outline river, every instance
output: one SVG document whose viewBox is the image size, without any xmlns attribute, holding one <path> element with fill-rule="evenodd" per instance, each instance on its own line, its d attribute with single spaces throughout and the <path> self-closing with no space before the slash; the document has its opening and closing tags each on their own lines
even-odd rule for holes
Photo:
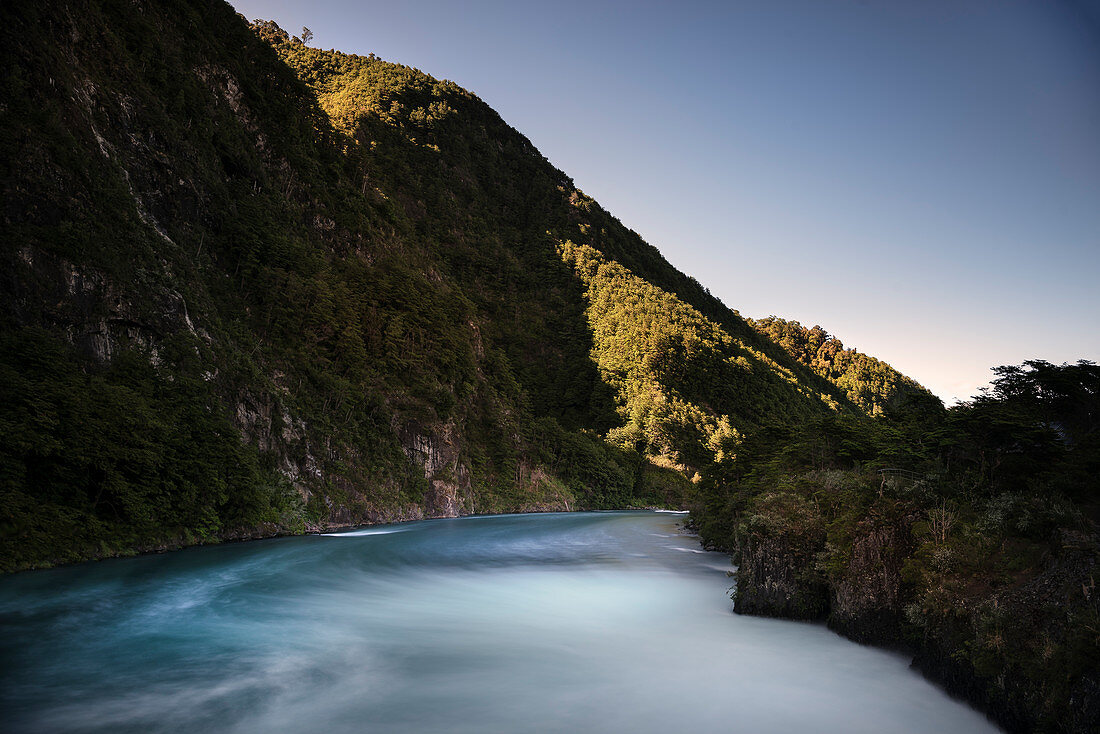
<svg viewBox="0 0 1100 734">
<path fill-rule="evenodd" d="M 495 516 L 425 521 L 340 533 L 224 545 L 26 573 L 0 579 L 0 712 L 6 732 L 33 732 L 538 732 L 969 733 L 998 731 L 986 718 L 923 679 L 900 655 L 850 643 L 819 625 L 733 615 L 729 598 L 728 557 L 699 550 L 697 539 L 678 531 L 684 516 L 656 511 Z"/>
</svg>

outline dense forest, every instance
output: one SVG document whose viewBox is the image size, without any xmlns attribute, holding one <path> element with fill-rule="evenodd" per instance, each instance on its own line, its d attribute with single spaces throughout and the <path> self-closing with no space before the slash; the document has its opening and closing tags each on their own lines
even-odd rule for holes
<svg viewBox="0 0 1100 734">
<path fill-rule="evenodd" d="M 221 0 L 4 3 L 0 176 L 0 570 L 10 571 L 163 548 L 356 524 L 490 512 L 687 506 L 706 545 L 731 552 L 738 564 L 735 606 L 739 612 L 816 619 L 855 639 L 909 650 L 925 672 L 985 706 L 1012 730 L 1090 731 L 1100 718 L 1100 615 L 1095 586 L 1100 371 L 1092 363 L 1001 366 L 991 390 L 949 410 L 914 381 L 825 332 L 775 317 L 753 321 L 728 308 L 595 202 L 471 92 L 402 64 L 311 47 L 269 21 L 246 21 Z"/>
<path fill-rule="evenodd" d="M 4 5 L 3 221 L 0 391 L 8 408 L 0 421 L 0 502 L 4 513 L 0 566 L 9 570 L 162 547 L 369 522 L 497 511 L 685 505 L 700 473 L 742 433 L 764 423 L 861 412 L 838 385 L 798 362 L 600 207 L 472 93 L 406 66 L 311 47 L 269 22 L 248 23 L 224 3 L 204 0 L 167 5 L 108 1 Z"/>
</svg>

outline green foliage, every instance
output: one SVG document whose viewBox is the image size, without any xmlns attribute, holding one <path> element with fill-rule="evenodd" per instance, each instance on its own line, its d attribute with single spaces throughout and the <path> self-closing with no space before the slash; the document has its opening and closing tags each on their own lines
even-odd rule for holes
<svg viewBox="0 0 1100 734">
<path fill-rule="evenodd" d="M 895 407 L 876 420 L 831 415 L 796 427 L 770 426 L 744 436 L 734 457 L 715 463 L 703 476 L 692 517 L 708 545 L 730 549 L 741 562 L 737 604 L 755 610 L 778 583 L 804 606 L 783 612 L 803 616 L 826 584 L 837 606 L 816 612 L 854 637 L 910 646 L 926 659 L 946 659 L 974 678 L 974 694 L 1004 710 L 1026 710 L 1031 725 L 1059 730 L 1075 686 L 1095 671 L 1100 636 L 1076 626 L 1096 617 L 1098 599 L 1091 589 L 1098 548 L 1097 423 L 1100 406 L 1097 368 L 1089 362 L 1057 366 L 1035 360 L 1018 367 L 999 367 L 991 391 L 948 411 L 929 410 L 923 401 Z M 1071 675 L 1064 666 L 1074 661 Z"/>
<path fill-rule="evenodd" d="M 870 415 L 880 415 L 907 402 L 912 403 L 918 400 L 931 406 L 939 405 L 939 401 L 925 389 L 884 362 L 852 349 L 845 349 L 842 343 L 819 326 L 808 329 L 796 321 L 787 321 L 774 315 L 760 320 L 748 319 L 752 327 L 779 345 L 798 362 L 809 367 L 817 374 L 841 388 L 849 399 Z"/>
<path fill-rule="evenodd" d="M 4 571 L 35 563 L 60 562 L 163 544 L 175 544 L 188 535 L 210 541 L 229 532 L 271 523 L 292 523 L 299 512 L 296 496 L 249 445 L 242 442 L 208 382 L 182 369 L 166 381 L 165 371 L 150 364 L 148 355 L 128 350 L 118 355 L 104 372 L 82 372 L 73 352 L 46 331 L 29 329 L 0 338 L 0 399 L 7 408 L 0 420 L 0 498 L 5 508 L 2 538 Z M 165 344 L 165 352 L 194 346 L 178 342 Z"/>
<path fill-rule="evenodd" d="M 15 536 L 9 548 L 15 566 L 94 556 L 162 544 L 416 516 L 432 505 L 435 480 L 458 485 L 464 512 L 556 507 L 683 506 L 712 465 L 733 462 L 747 436 L 769 422 L 788 425 L 856 412 L 840 390 L 783 352 L 584 194 L 474 94 L 409 67 L 307 46 L 267 20 L 248 26 L 224 2 L 195 0 L 143 8 L 110 0 L 90 5 L 9 3 L 2 12 L 6 64 L 0 125 L 3 160 L 3 333 L 27 353 L 50 354 L 54 372 L 22 357 L 5 361 L 4 388 L 14 408 L 6 420 L 3 474 Z M 418 440 L 437 447 L 429 478 Z"/>
<path fill-rule="evenodd" d="M 579 191 L 474 95 L 404 65 L 297 45 L 266 22 L 255 26 L 316 94 L 334 127 L 348 137 L 343 147 L 350 161 L 363 170 L 362 191 L 380 201 L 396 203 L 409 222 L 407 229 L 443 280 L 452 279 L 470 299 L 486 359 L 491 358 L 508 388 L 482 406 L 515 400 L 511 415 L 521 436 L 540 436 L 515 452 L 493 426 L 477 419 L 468 424 L 477 452 L 475 470 L 494 485 L 532 462 L 559 476 L 579 500 L 599 507 L 628 501 L 631 485 L 637 487 L 637 470 L 604 468 L 580 456 L 604 457 L 601 432 L 624 451 L 665 458 L 690 476 L 736 439 L 737 426 L 768 418 L 789 421 L 847 405 L 844 398 L 761 337 L 692 280 L 673 270 L 660 255 Z M 548 418 L 573 434 L 570 440 L 545 435 Z M 592 244 L 575 246 L 565 236 L 581 235 Z M 527 415 L 536 420 L 537 431 L 522 428 Z M 543 440 L 559 453 L 547 457 Z"/>
<path fill-rule="evenodd" d="M 3 335 L 20 347 L 5 358 L 2 387 L 11 409 L 4 417 L 5 565 L 12 568 L 258 532 L 300 531 L 307 525 L 413 515 L 429 501 L 429 484 L 403 444 L 411 433 L 454 436 L 460 452 L 449 472 L 468 478 L 472 510 L 510 510 L 546 502 L 594 508 L 683 501 L 685 481 L 643 460 L 637 450 L 608 447 L 602 435 L 618 425 L 614 393 L 593 365 L 583 290 L 546 231 L 568 225 L 573 212 L 562 175 L 473 94 L 405 67 L 306 47 L 268 21 L 248 29 L 224 3 L 196 0 L 137 11 L 127 2 L 84 6 L 5 4 L 5 106 L 0 112 L 5 178 Z M 633 234 L 624 247 L 641 248 L 666 276 L 674 271 Z"/>
<path fill-rule="evenodd" d="M 592 356 L 604 382 L 615 389 L 619 416 L 624 426 L 608 435 L 613 442 L 631 444 L 651 455 L 663 456 L 694 474 L 737 445 L 739 432 L 769 420 L 788 424 L 833 412 L 832 407 L 811 389 L 800 383 L 794 373 L 754 346 L 739 339 L 675 295 L 657 287 L 590 247 L 566 241 L 560 245 L 562 259 L 571 266 L 585 287 L 588 319 L 593 336 Z"/>
</svg>

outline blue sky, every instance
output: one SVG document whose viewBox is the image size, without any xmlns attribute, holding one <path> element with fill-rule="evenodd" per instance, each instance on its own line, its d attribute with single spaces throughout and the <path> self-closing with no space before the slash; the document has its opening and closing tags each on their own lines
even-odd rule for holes
<svg viewBox="0 0 1100 734">
<path fill-rule="evenodd" d="M 896 0 L 759 0 L 752 2 L 442 2 L 438 0 L 233 0 L 247 18 L 272 18 L 293 34 L 305 24 L 314 32 L 313 46 L 380 56 L 456 82 L 478 94 L 589 194 L 743 316 L 776 315 L 825 328 L 845 343 L 889 362 L 949 402 L 972 395 L 991 375 L 989 367 L 1038 358 L 1056 362 L 1100 359 L 1100 5 L 1090 0 Z"/>
</svg>

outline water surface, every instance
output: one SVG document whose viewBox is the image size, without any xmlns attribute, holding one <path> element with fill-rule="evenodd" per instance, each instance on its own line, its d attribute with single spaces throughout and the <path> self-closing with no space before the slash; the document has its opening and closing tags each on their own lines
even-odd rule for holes
<svg viewBox="0 0 1100 734">
<path fill-rule="evenodd" d="M 678 532 L 681 515 L 631 512 L 499 516 L 428 521 L 342 533 L 219 546 L 28 573 L 0 580 L 0 715 L 7 731 L 26 732 L 638 732 L 994 732 L 984 716 L 950 698 L 909 668 L 903 657 L 846 641 L 817 625 L 732 615 L 725 555 L 701 552 L 696 539 Z"/>
</svg>

